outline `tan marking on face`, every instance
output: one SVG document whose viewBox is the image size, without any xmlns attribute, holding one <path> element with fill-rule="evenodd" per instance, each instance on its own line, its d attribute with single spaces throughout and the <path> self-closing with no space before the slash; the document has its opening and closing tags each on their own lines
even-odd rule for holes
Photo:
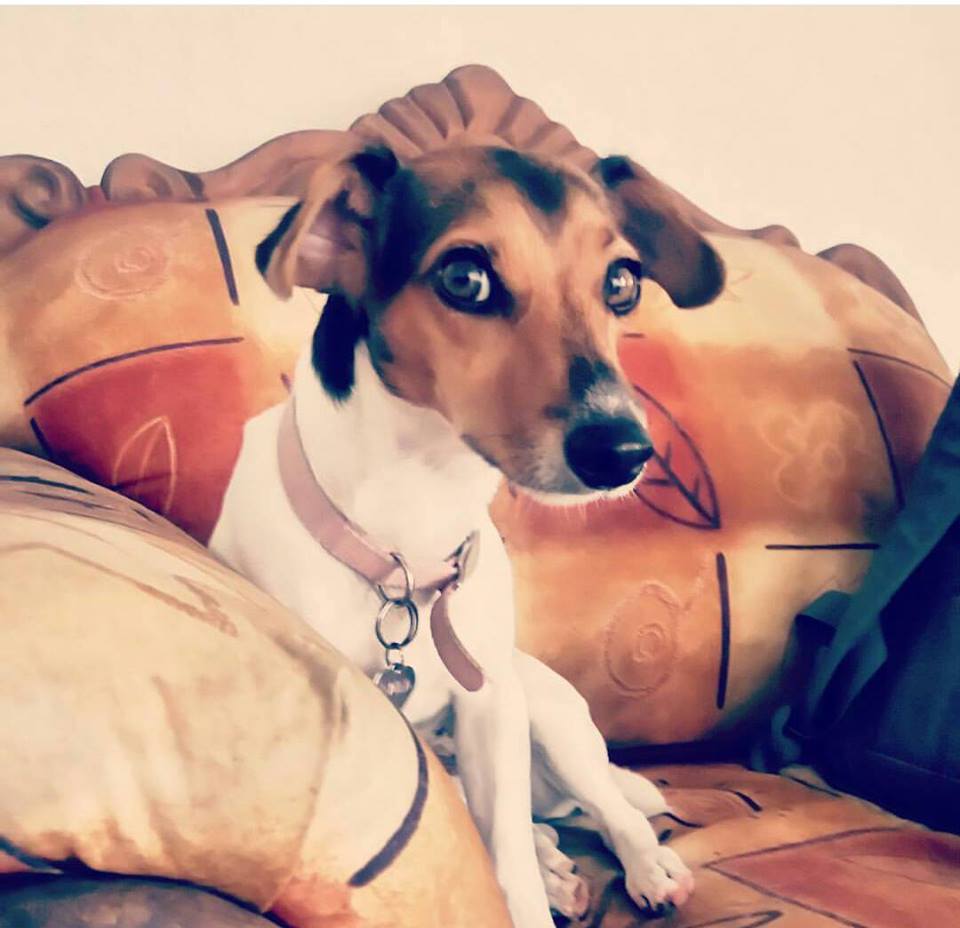
<svg viewBox="0 0 960 928">
<path fill-rule="evenodd" d="M 477 186 L 477 207 L 449 228 L 427 251 L 417 274 L 375 321 L 395 359 L 384 368 L 391 386 L 408 401 L 438 410 L 470 443 L 518 483 L 539 482 L 545 467 L 562 467 L 563 422 L 556 412 L 570 405 L 569 365 L 576 355 L 603 362 L 618 371 L 616 347 L 618 323 L 603 301 L 603 284 L 610 261 L 638 255 L 621 235 L 602 199 L 569 184 L 565 212 L 560 223 L 547 223 L 513 185 L 495 178 Z M 485 247 L 500 278 L 515 302 L 509 317 L 474 315 L 450 308 L 436 293 L 427 274 L 449 249 L 465 245 Z M 446 165 L 446 182 L 457 173 Z"/>
</svg>

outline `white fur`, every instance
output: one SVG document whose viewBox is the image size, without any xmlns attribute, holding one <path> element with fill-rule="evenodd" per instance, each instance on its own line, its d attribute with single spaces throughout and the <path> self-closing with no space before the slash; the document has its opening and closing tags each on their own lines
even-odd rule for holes
<svg viewBox="0 0 960 928">
<path fill-rule="evenodd" d="M 356 353 L 356 385 L 348 401 L 337 403 L 325 393 L 306 355 L 300 360 L 294 380 L 298 430 L 315 477 L 339 509 L 385 549 L 400 552 L 411 562 L 443 560 L 474 530 L 480 531 L 478 567 L 452 601 L 452 618 L 459 638 L 484 669 L 486 683 L 476 694 L 462 690 L 440 661 L 427 629 L 405 650 L 406 662 L 415 668 L 418 682 L 403 711 L 427 735 L 450 706 L 455 716 L 453 739 L 464 796 L 488 848 L 516 928 L 552 928 L 550 906 L 574 916 L 584 900 L 570 861 L 556 847 L 556 832 L 532 827 L 533 815 L 544 818 L 579 807 L 591 814 L 625 867 L 627 889 L 638 904 L 683 903 L 692 886 L 691 876 L 673 852 L 659 846 L 646 816 L 667 809 L 653 784 L 608 764 L 605 746 L 585 703 L 571 685 L 541 663 L 515 650 L 511 565 L 487 509 L 502 476 L 467 447 L 438 413 L 413 406 L 391 395 L 380 382 L 362 345 Z M 322 550 L 293 514 L 281 484 L 276 459 L 280 406 L 251 419 L 210 545 L 214 552 L 305 619 L 329 641 L 370 675 L 383 667 L 383 653 L 374 636 L 373 621 L 381 601 L 369 584 Z"/>
</svg>

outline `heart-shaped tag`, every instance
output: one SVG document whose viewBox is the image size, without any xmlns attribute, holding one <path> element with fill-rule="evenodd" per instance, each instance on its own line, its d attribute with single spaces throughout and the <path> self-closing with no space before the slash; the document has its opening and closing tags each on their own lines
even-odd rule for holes
<svg viewBox="0 0 960 928">
<path fill-rule="evenodd" d="M 409 697 L 414 687 L 416 678 L 413 668 L 405 664 L 393 663 L 373 677 L 373 681 L 390 700 L 399 711 Z"/>
</svg>

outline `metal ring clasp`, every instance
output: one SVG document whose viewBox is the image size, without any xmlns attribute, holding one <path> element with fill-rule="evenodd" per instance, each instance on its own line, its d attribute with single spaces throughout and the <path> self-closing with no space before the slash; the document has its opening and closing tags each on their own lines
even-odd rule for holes
<svg viewBox="0 0 960 928">
<path fill-rule="evenodd" d="M 392 596 L 387 593 L 382 584 L 378 583 L 376 585 L 377 592 L 385 603 L 392 603 L 401 605 L 411 601 L 415 591 L 415 581 L 411 570 L 405 559 L 399 554 L 395 552 L 391 552 L 391 556 L 400 568 L 403 574 L 405 587 L 404 592 L 398 596 Z"/>
<path fill-rule="evenodd" d="M 401 649 L 410 644 L 416 636 L 419 624 L 419 613 L 417 607 L 413 601 L 409 599 L 402 600 L 386 599 L 378 612 L 375 623 L 375 634 L 380 644 L 388 651 Z M 394 640 L 389 640 L 384 637 L 383 624 L 390 612 L 401 608 L 406 609 L 408 624 L 407 633 L 402 639 Z"/>
</svg>

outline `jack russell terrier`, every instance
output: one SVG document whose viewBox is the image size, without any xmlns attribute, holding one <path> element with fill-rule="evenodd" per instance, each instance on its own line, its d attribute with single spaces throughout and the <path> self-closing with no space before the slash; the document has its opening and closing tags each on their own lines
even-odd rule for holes
<svg viewBox="0 0 960 928">
<path fill-rule="evenodd" d="M 561 676 L 516 649 L 511 566 L 487 509 L 501 479 L 551 505 L 573 505 L 630 492 L 652 452 L 641 411 L 617 364 L 617 319 L 636 307 L 643 275 L 659 283 L 680 308 L 713 300 L 723 285 L 723 266 L 713 248 L 673 209 L 643 170 L 624 158 L 603 158 L 590 173 L 507 149 L 477 146 L 429 152 L 404 166 L 385 148 L 369 148 L 314 174 L 304 200 L 292 207 L 257 249 L 257 264 L 273 291 L 286 298 L 297 285 L 329 294 L 310 346 L 296 369 L 290 401 L 251 419 L 210 545 L 214 552 L 290 608 L 371 676 L 425 738 L 442 750 L 451 746 L 463 794 L 490 854 L 516 928 L 551 928 L 551 909 L 574 918 L 584 913 L 588 899 L 584 882 L 557 846 L 557 833 L 539 821 L 581 809 L 591 815 L 625 870 L 627 891 L 639 906 L 655 913 L 685 902 L 693 877 L 672 849 L 660 846 L 648 818 L 668 808 L 651 782 L 612 765 L 584 699 Z M 418 634 L 419 613 L 429 614 L 431 634 Z"/>
</svg>

